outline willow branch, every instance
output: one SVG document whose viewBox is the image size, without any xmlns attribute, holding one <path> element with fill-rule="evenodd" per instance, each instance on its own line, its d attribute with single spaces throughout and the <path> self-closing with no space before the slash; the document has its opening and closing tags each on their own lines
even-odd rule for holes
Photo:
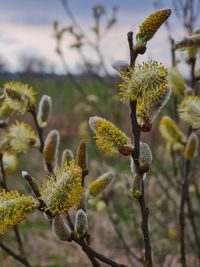
<svg viewBox="0 0 200 267">
<path fill-rule="evenodd" d="M 102 68 L 102 69 L 107 76 L 109 76 L 109 74 L 106 68 L 103 55 L 100 48 L 100 40 L 102 39 L 97 33 L 97 40 L 94 44 L 93 40 L 92 42 L 86 33 L 83 30 L 80 25 L 77 21 L 73 13 L 70 8 L 67 0 L 60 0 L 62 5 L 63 5 L 65 11 L 67 15 L 71 21 L 73 25 L 79 32 L 82 35 L 89 46 L 94 49 L 99 59 L 99 64 Z"/>
<path fill-rule="evenodd" d="M 163 191 L 167 198 L 173 205 L 176 211 L 178 208 L 178 206 L 175 199 L 173 197 L 169 191 L 169 187 L 167 187 L 169 186 L 165 187 L 162 180 L 161 182 L 159 177 L 158 175 L 156 182 L 157 180 L 157 183 L 160 187 L 162 191 Z"/>
<path fill-rule="evenodd" d="M 3 154 L 0 154 L 0 161 L 1 175 L 2 181 L 1 182 L 1 186 L 7 191 L 8 191 L 6 179 L 4 168 L 3 163 Z"/>
<path fill-rule="evenodd" d="M 195 243 L 195 247 L 197 252 L 197 255 L 200 261 L 200 241 L 198 233 L 198 231 L 195 220 L 195 216 L 191 201 L 188 190 L 188 188 L 187 186 L 186 200 L 188 211 L 188 217 L 191 224 L 193 234 Z"/>
<path fill-rule="evenodd" d="M 86 244 L 84 240 L 82 241 L 81 241 L 78 239 L 74 238 L 74 241 L 81 246 L 83 250 L 87 255 L 94 267 L 101 267 L 95 258 L 100 259 L 101 257 L 102 256 L 102 259 L 106 260 L 106 258 L 109 262 L 109 259 L 100 254 L 96 253 L 91 253 L 93 250 Z M 51 211 L 49 210 L 48 209 L 45 203 L 41 200 L 40 195 L 39 189 L 35 183 L 32 177 L 27 173 L 28 174 L 23 175 L 26 180 L 29 184 L 33 191 L 36 197 L 38 197 L 41 205 L 39 209 L 49 216 L 51 218 L 53 218 Z M 70 217 L 69 214 L 68 215 L 67 219 L 72 230 L 73 230 L 74 227 Z M 122 266 L 124 265 L 110 265 L 116 267 Z M 96 257 L 97 254 L 100 258 Z M 110 261 L 111 262 L 115 262 L 111 260 Z"/>
<path fill-rule="evenodd" d="M 145 195 L 143 177 L 142 178 L 142 195 L 138 200 L 140 206 L 141 216 L 142 216 L 141 227 L 143 235 L 143 239 L 145 251 L 145 266 L 147 267 L 151 267 L 153 266 L 151 253 L 151 245 L 149 235 L 148 222 L 149 210 L 146 206 L 145 201 Z M 130 101 L 130 117 L 132 132 L 134 140 L 134 155 L 132 155 L 133 160 L 134 162 L 136 173 L 141 173 L 140 170 L 139 162 L 140 148 L 140 137 L 141 131 L 140 127 L 137 122 L 136 110 L 137 106 L 137 102 L 135 101 Z M 139 52 L 134 49 L 133 44 L 133 32 L 128 32 L 127 37 L 128 37 L 128 41 L 130 54 L 130 67 L 134 67 L 136 59 L 139 53 Z M 143 53 L 145 52 L 145 48 L 142 52 Z"/>
<path fill-rule="evenodd" d="M 119 228 L 121 228 L 118 220 L 115 220 L 112 215 L 113 210 L 115 210 L 115 208 L 112 204 L 112 206 L 109 205 L 109 200 L 107 195 L 105 194 L 104 193 L 103 199 L 106 205 L 107 209 L 107 211 L 110 221 L 111 222 L 118 237 L 118 238 L 122 245 L 127 257 L 132 265 L 133 267 L 135 264 L 133 261 L 133 259 L 141 263 L 144 263 L 142 257 L 138 256 L 135 252 L 133 252 L 127 243 L 125 238 L 122 232 L 122 229 Z"/>
<path fill-rule="evenodd" d="M 80 240 L 75 238 L 74 241 L 79 244 L 82 248 L 82 250 L 89 254 L 89 255 L 93 256 L 99 260 L 110 266 L 115 267 L 126 267 L 125 265 L 117 263 L 114 261 L 97 252 L 88 245 L 84 240 Z"/>
<path fill-rule="evenodd" d="M 44 144 L 43 130 L 39 125 L 37 120 L 36 111 L 34 107 L 30 112 L 33 118 L 36 128 L 40 142 L 40 146 L 39 150 L 41 153 L 42 154 L 43 154 Z M 46 164 L 46 165 L 48 172 L 51 172 L 49 173 L 53 172 L 53 168 L 51 164 L 47 163 Z"/>
<path fill-rule="evenodd" d="M 142 263 L 144 263 L 142 258 L 138 256 L 135 252 L 133 252 L 127 243 L 123 235 L 121 230 L 118 226 L 118 225 L 115 220 L 113 220 L 111 213 L 111 211 L 107 202 L 106 203 L 108 211 L 109 218 L 111 222 L 118 237 L 118 238 L 122 245 L 126 254 L 126 255 L 130 262 L 132 267 L 136 266 L 132 258 L 133 258 L 139 262 Z"/>
<path fill-rule="evenodd" d="M 34 107 L 31 111 L 31 114 L 34 120 L 35 125 L 38 133 L 38 135 L 40 142 L 40 147 L 39 149 L 42 154 L 43 152 L 44 144 L 43 131 L 41 127 L 39 125 L 37 120 L 36 111 Z"/>
<path fill-rule="evenodd" d="M 3 250 L 9 255 L 16 260 L 20 262 L 26 267 L 31 267 L 31 266 L 27 260 L 26 258 L 22 257 L 17 254 L 12 250 L 1 242 L 0 243 L 0 248 Z"/>
<path fill-rule="evenodd" d="M 189 184 L 189 180 L 187 186 L 186 200 L 188 211 L 189 216 L 188 217 L 191 224 L 192 229 L 195 243 L 195 245 L 197 249 L 197 254 L 200 261 L 200 239 L 198 233 L 196 224 L 195 220 L 195 216 L 192 205 L 189 193 L 189 188 L 188 190 Z M 194 93 L 196 93 L 195 86 L 195 72 L 196 58 L 194 58 L 190 60 L 191 78 L 191 85 L 194 91 Z M 190 127 L 188 130 L 188 139 L 192 132 L 192 128 Z M 189 162 L 188 173 L 188 175 L 189 177 L 190 169 L 191 162 Z"/>
<path fill-rule="evenodd" d="M 189 160 L 185 160 L 184 165 L 184 170 L 182 183 L 181 188 L 181 192 L 180 211 L 179 215 L 180 233 L 180 246 L 181 262 L 183 267 L 187 267 L 186 261 L 186 257 L 185 240 L 185 207 L 187 190 L 188 182 L 189 163 Z"/>
<path fill-rule="evenodd" d="M 144 182 L 142 178 L 142 198 L 141 196 L 138 200 L 140 207 L 140 209 L 142 217 L 141 226 L 143 234 L 143 239 L 145 250 L 145 266 L 147 267 L 151 267 L 153 266 L 152 261 L 151 251 L 151 247 L 149 235 L 148 222 L 149 213 L 149 209 L 146 207 L 144 195 L 145 195 L 144 186 Z"/>
<path fill-rule="evenodd" d="M 97 259 L 105 263 L 106 263 L 111 266 L 116 267 L 126 267 L 128 266 L 121 265 L 115 262 L 108 258 L 97 252 L 89 246 L 89 244 L 84 239 L 79 239 L 74 236 L 73 241 L 79 245 L 80 245 L 82 249 L 86 254 L 92 263 L 98 264 L 99 263 L 95 260 Z M 66 218 L 72 231 L 74 230 L 74 226 L 69 214 L 68 212 L 67 217 L 68 218 Z M 99 265 L 94 265 L 92 266 L 96 267 Z"/>
<path fill-rule="evenodd" d="M 93 267 L 101 267 L 99 263 L 94 256 L 89 253 L 86 251 L 84 251 L 85 253 L 88 257 L 88 258 L 90 261 Z"/>
</svg>

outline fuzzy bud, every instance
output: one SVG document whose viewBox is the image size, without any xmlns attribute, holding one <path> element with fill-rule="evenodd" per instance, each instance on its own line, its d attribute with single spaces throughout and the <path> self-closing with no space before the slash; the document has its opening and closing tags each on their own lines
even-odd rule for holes
<svg viewBox="0 0 200 267">
<path fill-rule="evenodd" d="M 110 171 L 108 172 L 107 172 L 102 175 L 91 183 L 89 187 L 89 194 L 94 197 L 95 197 L 100 193 L 109 185 L 113 178 L 113 173 L 114 172 Z"/>
<path fill-rule="evenodd" d="M 141 172 L 144 173 L 148 171 L 150 166 L 152 162 L 152 155 L 151 150 L 148 144 L 144 143 L 145 142 L 140 142 L 140 150 L 139 163 Z M 132 156 L 131 159 L 131 170 L 134 175 L 135 172 L 135 167 L 134 162 Z"/>
<path fill-rule="evenodd" d="M 110 156 L 117 156 L 119 153 L 119 148 L 129 143 L 129 140 L 125 134 L 112 123 L 109 121 L 97 116 L 93 117 L 90 117 L 89 122 L 90 127 L 94 132 L 95 134 L 96 144 L 98 148 Z"/>
<path fill-rule="evenodd" d="M 84 175 L 85 173 L 85 176 L 88 172 L 88 168 L 87 164 L 88 166 L 87 159 L 87 151 L 86 142 L 83 140 L 82 140 L 79 145 L 77 149 L 76 156 L 76 163 L 82 170 Z"/>
<path fill-rule="evenodd" d="M 60 216 L 56 216 L 52 221 L 52 230 L 56 239 L 62 241 L 66 241 L 71 242 L 73 240 L 72 233 L 71 229 L 70 228 L 67 223 L 66 219 L 62 215 Z"/>
<path fill-rule="evenodd" d="M 77 211 L 75 221 L 75 233 L 76 235 L 79 239 L 85 236 L 88 230 L 88 225 L 87 216 L 85 212 L 81 209 Z"/>
<path fill-rule="evenodd" d="M 135 173 L 133 178 L 132 189 L 131 187 L 131 192 L 133 196 L 134 197 L 138 199 L 142 196 L 142 180 L 143 178 L 141 174 Z"/>
<path fill-rule="evenodd" d="M 189 138 L 186 145 L 185 152 L 185 157 L 189 160 L 191 160 L 196 154 L 198 150 L 199 142 L 197 135 L 194 133 L 192 133 Z"/>
<path fill-rule="evenodd" d="M 52 130 L 47 136 L 45 142 L 43 152 L 44 158 L 46 162 L 46 163 L 50 164 L 52 163 L 56 163 L 57 161 L 58 153 L 58 149 L 60 141 L 60 135 L 58 131 L 56 130 Z"/>
<path fill-rule="evenodd" d="M 65 149 L 62 154 L 62 160 L 61 164 L 64 165 L 65 164 L 69 165 L 69 162 L 73 160 L 74 158 L 73 152 L 69 149 Z"/>
<path fill-rule="evenodd" d="M 52 108 L 52 102 L 51 97 L 47 95 L 43 95 L 39 103 L 39 108 L 37 116 L 37 120 L 40 127 L 42 127 L 42 128 L 46 126 L 49 119 L 50 119 Z"/>
<path fill-rule="evenodd" d="M 39 189 L 39 187 L 36 180 L 26 171 L 22 171 L 22 176 L 26 181 L 29 185 L 33 191 L 36 197 L 37 196 L 38 198 L 40 203 L 41 203 Z"/>
</svg>

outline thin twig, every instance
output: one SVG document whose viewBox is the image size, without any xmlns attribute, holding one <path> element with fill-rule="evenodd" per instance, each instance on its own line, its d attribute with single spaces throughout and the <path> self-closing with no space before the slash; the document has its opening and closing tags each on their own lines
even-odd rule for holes
<svg viewBox="0 0 200 267">
<path fill-rule="evenodd" d="M 81 85 L 70 71 L 68 66 L 61 48 L 59 49 L 60 53 L 58 54 L 59 56 L 61 61 L 66 73 L 68 76 L 68 77 L 74 84 L 76 88 L 84 98 L 86 97 L 86 93 L 83 86 Z"/>
<path fill-rule="evenodd" d="M 72 23 L 72 24 L 79 32 L 84 38 L 88 45 L 95 50 L 96 53 L 99 58 L 99 64 L 102 68 L 102 69 L 107 76 L 109 76 L 109 73 L 107 71 L 104 60 L 100 47 L 99 48 L 100 42 L 98 37 L 98 41 L 95 43 L 91 41 L 87 34 L 85 34 L 85 33 L 78 22 L 77 21 L 73 13 L 70 8 L 67 0 L 60 0 L 62 5 L 63 5 L 65 11 Z"/>
<path fill-rule="evenodd" d="M 146 206 L 145 202 L 144 193 L 145 195 L 144 188 L 144 182 L 142 178 L 142 197 L 138 199 L 139 205 L 140 203 L 140 209 L 142 217 L 141 227 L 142 229 L 143 234 L 143 238 L 145 249 L 145 266 L 147 267 L 151 267 L 153 266 L 152 261 L 151 250 L 151 246 L 149 236 L 148 222 L 149 210 Z"/>
<path fill-rule="evenodd" d="M 80 240 L 75 238 L 74 241 L 80 245 L 85 252 L 89 253 L 89 254 L 94 256 L 94 257 L 110 266 L 115 267 L 126 267 L 125 265 L 117 263 L 114 261 L 97 252 L 88 245 L 84 240 Z"/>
<path fill-rule="evenodd" d="M 0 241 L 0 245 L 1 249 L 5 251 L 5 252 L 16 260 L 20 262 L 25 266 L 27 267 L 31 267 L 31 266 L 27 260 L 25 259 L 27 258 L 24 258 L 15 253 L 15 252 L 1 242 Z"/>
<path fill-rule="evenodd" d="M 181 188 L 181 194 L 180 211 L 179 215 L 180 233 L 180 246 L 181 262 L 183 267 L 187 267 L 186 260 L 185 240 L 185 207 L 187 190 L 188 180 L 189 162 L 189 160 L 185 160 L 184 166 L 184 170 L 182 183 Z"/>
<path fill-rule="evenodd" d="M 27 258 L 26 255 L 24 248 L 23 242 L 21 237 L 20 234 L 19 230 L 18 225 L 15 225 L 14 228 L 14 230 L 16 238 L 18 245 L 18 249 L 20 253 L 20 255 L 23 259 L 24 261 L 24 265 L 28 267 L 31 267 L 31 264 L 29 263 Z"/>
<path fill-rule="evenodd" d="M 192 229 L 194 237 L 195 245 L 196 251 L 197 249 L 197 254 L 200 261 L 200 240 L 199 238 L 197 226 L 196 226 L 194 213 L 191 201 L 188 190 L 188 186 L 187 188 L 186 200 L 188 211 L 188 217 L 191 224 Z"/>
<path fill-rule="evenodd" d="M 33 118 L 36 128 L 40 142 L 40 146 L 39 150 L 41 153 L 42 154 L 43 154 L 44 144 L 43 130 L 39 125 L 37 120 L 36 111 L 34 107 L 30 112 Z M 52 173 L 53 172 L 53 168 L 51 164 L 47 163 L 46 164 L 46 165 L 48 172 Z"/>
<path fill-rule="evenodd" d="M 145 266 L 147 267 L 151 267 L 153 266 L 152 261 L 151 251 L 151 247 L 149 235 L 148 223 L 148 219 L 149 211 L 145 203 L 145 194 L 143 178 L 142 176 L 142 195 L 138 200 L 140 207 L 141 214 L 142 218 L 141 226 L 143 235 L 143 239 L 145 251 Z M 137 106 L 137 102 L 135 101 L 131 101 L 130 104 L 130 118 L 132 130 L 134 141 L 134 155 L 132 155 L 135 167 L 136 173 L 140 173 L 139 159 L 140 151 L 140 136 L 141 132 L 140 127 L 137 122 L 136 110 Z M 138 51 L 134 50 L 133 43 L 133 32 L 130 32 L 127 34 L 130 53 L 130 67 L 134 67 L 136 59 L 138 55 Z"/>
<path fill-rule="evenodd" d="M 91 262 L 93 267 L 100 267 L 100 264 L 99 263 L 94 256 L 89 253 L 87 252 L 89 251 L 85 251 L 83 250 L 86 254 Z"/>
<path fill-rule="evenodd" d="M 166 188 L 163 183 L 162 180 L 161 182 L 159 176 L 157 176 L 157 180 L 156 180 L 158 185 L 159 185 L 162 190 L 166 196 L 168 200 L 172 203 L 176 211 L 178 208 L 178 206 L 175 200 L 172 196 L 168 189 L 170 188 L 168 187 Z"/>
<path fill-rule="evenodd" d="M 38 135 L 40 142 L 40 147 L 39 149 L 41 153 L 43 153 L 44 143 L 43 133 L 42 129 L 39 125 L 38 122 L 35 108 L 33 108 L 30 113 L 31 113 L 32 117 L 33 117 L 34 121 L 38 134 Z"/>
<path fill-rule="evenodd" d="M 1 184 L 3 188 L 7 191 L 8 191 L 8 189 L 6 179 L 4 168 L 3 163 L 3 154 L 0 154 L 0 161 L 1 175 L 2 180 Z"/>
<path fill-rule="evenodd" d="M 108 199 L 108 196 L 107 198 L 105 194 L 103 200 L 104 200 L 107 208 L 108 214 L 110 221 L 111 222 L 118 237 L 124 249 L 127 256 L 127 257 L 132 265 L 133 267 L 135 264 L 132 259 L 133 258 L 139 262 L 142 263 L 144 263 L 142 258 L 138 256 L 135 252 L 133 252 L 127 243 L 123 235 L 122 230 L 118 227 L 120 226 L 118 222 L 113 218 L 112 213 L 115 208 L 113 207 L 114 206 L 110 207 Z"/>
</svg>

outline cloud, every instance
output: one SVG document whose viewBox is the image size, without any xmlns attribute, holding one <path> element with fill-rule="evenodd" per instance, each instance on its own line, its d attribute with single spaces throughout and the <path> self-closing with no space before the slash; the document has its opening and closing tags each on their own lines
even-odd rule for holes
<svg viewBox="0 0 200 267">
<path fill-rule="evenodd" d="M 59 1 L 52 0 L 44 1 L 37 0 L 31 1 L 22 0 L 14 1 L 8 0 L 6 1 L 0 0 L 2 7 L 0 19 L 0 51 L 8 62 L 11 70 L 14 71 L 21 69 L 19 58 L 23 54 L 30 56 L 45 58 L 56 66 L 56 72 L 64 72 L 63 67 L 58 57 L 55 53 L 55 41 L 53 38 L 52 21 L 57 19 L 63 25 L 69 25 L 69 20 L 67 20 L 66 15 Z M 118 17 L 119 21 L 110 32 L 106 35 L 104 40 L 101 44 L 108 68 L 112 72 L 111 63 L 113 60 L 122 59 L 128 60 L 129 54 L 126 35 L 129 30 L 137 31 L 137 27 L 153 9 L 151 1 L 121 0 L 113 1 L 101 0 L 100 2 L 106 4 L 110 9 L 115 3 L 120 7 Z M 153 40 L 149 41 L 147 53 L 140 57 L 140 61 L 148 59 L 155 59 L 162 62 L 166 65 L 170 65 L 170 60 L 169 47 L 166 30 L 163 26 Z M 90 29 L 92 25 L 93 21 L 91 17 L 91 7 L 95 4 L 94 0 L 84 1 L 69 1 L 82 28 L 88 35 L 91 40 L 94 36 Z M 80 63 L 80 57 L 75 50 L 70 49 L 69 45 L 73 43 L 72 38 L 67 35 L 63 44 L 66 60 L 72 71 L 77 71 L 77 67 Z M 84 51 L 87 58 L 95 63 L 96 57 L 95 51 L 90 47 L 86 47 Z M 172 15 L 173 26 L 173 30 L 175 29 L 175 36 L 178 38 L 182 36 L 181 27 Z"/>
</svg>

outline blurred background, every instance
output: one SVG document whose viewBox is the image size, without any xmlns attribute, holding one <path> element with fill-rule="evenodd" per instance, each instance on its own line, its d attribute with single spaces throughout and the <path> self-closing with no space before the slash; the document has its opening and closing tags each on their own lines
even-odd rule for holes
<svg viewBox="0 0 200 267">
<path fill-rule="evenodd" d="M 60 27 L 73 27 L 76 34 L 83 34 L 87 36 L 86 40 L 79 40 L 84 42 L 82 49 L 86 60 L 94 65 L 98 63 L 98 56 L 87 41 L 96 42 L 95 21 L 93 8 L 97 5 L 103 5 L 102 15 L 100 20 L 101 34 L 101 40 L 100 45 L 104 55 L 105 66 L 110 74 L 115 74 L 111 67 L 112 60 L 124 60 L 128 59 L 128 49 L 126 41 L 126 33 L 130 30 L 137 32 L 137 27 L 147 15 L 151 13 L 155 8 L 156 1 L 117 0 L 105 1 L 103 0 L 99 2 L 91 0 L 85 2 L 81 1 L 68 1 L 67 4 L 63 1 L 57 1 L 51 0 L 47 1 L 27 1 L 23 0 L 15 1 L 10 0 L 6 1 L 1 0 L 0 36 L 1 65 L 4 70 L 12 72 L 22 72 L 30 70 L 36 72 L 54 74 L 65 74 L 66 70 L 55 53 L 55 33 L 52 27 L 53 22 L 57 21 Z M 153 59 L 162 61 L 164 64 L 169 66 L 170 56 L 169 45 L 165 28 L 162 28 L 149 45 L 147 53 L 140 60 Z M 83 73 L 85 67 L 76 49 L 71 49 L 75 42 L 75 36 L 68 33 L 63 36 L 62 49 L 72 73 Z M 173 11 L 170 20 L 175 39 L 178 40 L 184 36 L 184 30 L 182 26 L 182 22 Z M 161 8 L 173 8 L 173 1 L 162 0 Z"/>
<path fill-rule="evenodd" d="M 117 73 L 112 67 L 112 63 L 117 60 L 129 61 L 129 53 L 127 39 L 127 31 L 133 31 L 136 35 L 138 27 L 148 15 L 158 8 L 172 8 L 172 14 L 167 25 L 163 26 L 155 36 L 148 44 L 147 52 L 138 58 L 138 62 L 149 60 L 157 60 L 169 69 L 173 66 L 171 50 L 171 37 L 176 42 L 181 40 L 199 27 L 199 1 L 194 1 L 193 10 L 196 15 L 190 29 L 181 9 L 187 1 L 165 0 L 160 1 L 132 0 L 86 0 L 50 0 L 46 1 L 36 0 L 20 0 L 16 1 L 8 0 L 0 0 L 0 83 L 11 80 L 20 80 L 32 86 L 37 92 L 37 99 L 46 94 L 52 96 L 53 106 L 52 118 L 45 130 L 46 135 L 50 129 L 58 129 L 61 134 L 61 151 L 66 148 L 75 150 L 80 140 L 85 139 L 88 144 L 88 150 L 90 171 L 88 181 L 95 178 L 101 173 L 108 170 L 114 170 L 116 177 L 115 191 L 91 201 L 90 206 L 90 226 L 93 246 L 103 253 L 109 256 L 133 266 L 144 266 L 139 261 L 135 260 L 135 253 L 139 257 L 143 254 L 138 205 L 130 197 L 127 189 L 130 184 L 130 173 L 129 160 L 125 158 L 118 158 L 110 159 L 97 150 L 88 125 L 88 117 L 98 115 L 112 121 L 130 137 L 129 108 L 120 102 L 117 95 L 120 78 Z M 150 144 L 154 157 L 153 165 L 147 179 L 147 201 L 151 211 L 150 218 L 150 229 L 156 266 L 173 267 L 178 266 L 178 252 L 177 215 L 178 209 L 177 186 L 176 181 L 172 179 L 174 173 L 171 157 L 164 153 L 164 144 L 161 140 L 157 125 L 163 114 L 168 114 L 174 116 L 174 102 L 171 100 L 157 120 L 150 134 L 143 134 L 141 139 Z M 20 225 L 28 256 L 33 266 L 56 267 L 71 266 L 80 267 L 91 265 L 77 246 L 62 244 L 55 240 L 48 223 L 39 213 L 34 213 L 29 219 Z M 12 188 L 16 188 L 23 192 L 30 191 L 21 178 L 21 170 L 27 170 L 41 182 L 44 177 L 43 162 L 38 152 L 31 150 L 28 155 L 20 157 L 20 162 L 17 173 L 12 177 L 8 178 Z M 179 68 L 186 80 L 189 80 L 189 68 L 183 52 L 178 52 L 176 58 Z M 0 250 L 0 267 L 22 266 Z M 190 266 L 198 266 L 191 240 L 190 249 Z M 32 124 L 31 118 L 27 115 L 24 119 Z M 5 238 L 12 239 L 12 232 Z M 168 190 L 172 185 L 173 189 L 169 195 Z M 111 197 L 113 202 L 108 202 Z"/>
</svg>

